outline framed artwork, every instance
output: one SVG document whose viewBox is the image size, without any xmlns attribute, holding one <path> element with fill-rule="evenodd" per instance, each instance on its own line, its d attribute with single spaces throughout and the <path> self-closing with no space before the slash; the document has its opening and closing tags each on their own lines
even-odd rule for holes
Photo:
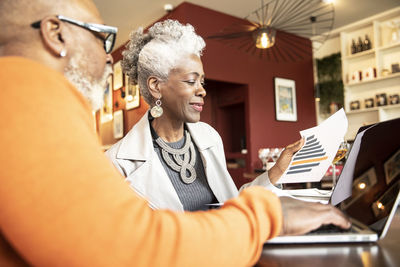
<svg viewBox="0 0 400 267">
<path fill-rule="evenodd" d="M 103 96 L 103 106 L 100 110 L 100 122 L 103 123 L 107 122 L 112 120 L 113 116 L 113 99 L 112 84 L 112 80 L 113 76 L 111 74 L 107 80 L 107 82 Z"/>
<path fill-rule="evenodd" d="M 116 90 L 117 90 L 123 86 L 123 76 L 121 62 L 120 60 L 113 65 L 114 80 L 113 89 Z"/>
<path fill-rule="evenodd" d="M 98 132 L 97 131 L 97 122 L 96 115 L 96 111 L 92 111 L 93 121 L 93 127 L 94 131 Z"/>
<path fill-rule="evenodd" d="M 400 103 L 399 96 L 398 94 L 393 94 L 395 95 L 390 95 L 389 98 L 389 102 L 391 105 L 398 104 Z"/>
<path fill-rule="evenodd" d="M 138 85 L 134 85 L 129 83 L 129 76 L 125 75 L 125 100 L 126 104 L 125 108 L 126 110 L 133 109 L 139 107 L 140 103 L 140 96 L 139 87 Z"/>
<path fill-rule="evenodd" d="M 113 127 L 113 134 L 114 138 L 122 138 L 123 136 L 123 111 L 121 110 L 119 110 L 114 112 Z"/>
<path fill-rule="evenodd" d="M 370 108 L 374 107 L 374 99 L 372 98 L 367 98 L 369 99 L 365 99 L 364 105 L 365 103 L 365 108 Z"/>
<path fill-rule="evenodd" d="M 380 93 L 382 94 L 377 94 L 376 96 L 376 100 L 377 106 L 383 106 L 387 105 L 387 95 L 384 93 Z"/>
<path fill-rule="evenodd" d="M 276 120 L 281 121 L 297 121 L 297 111 L 296 98 L 295 81 L 287 79 L 279 78 L 274 78 L 275 88 L 275 104 Z"/>
<path fill-rule="evenodd" d="M 392 73 L 395 73 L 400 72 L 400 64 L 399 63 L 395 63 L 391 65 Z"/>
<path fill-rule="evenodd" d="M 360 108 L 360 101 L 358 100 L 354 101 L 351 101 L 350 104 L 350 110 L 359 110 Z"/>
</svg>

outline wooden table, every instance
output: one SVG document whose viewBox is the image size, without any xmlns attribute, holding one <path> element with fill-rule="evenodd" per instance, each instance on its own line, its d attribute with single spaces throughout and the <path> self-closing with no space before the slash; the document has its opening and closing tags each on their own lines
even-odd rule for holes
<svg viewBox="0 0 400 267">
<path fill-rule="evenodd" d="M 387 266 L 393 267 L 400 266 L 400 208 L 398 208 L 388 232 L 385 238 L 375 243 L 332 244 L 293 245 L 265 245 L 260 259 L 256 266 L 294 266 L 317 267 L 321 266 L 326 267 L 330 267 L 365 266 L 365 267 L 376 266 L 382 267 Z"/>
</svg>

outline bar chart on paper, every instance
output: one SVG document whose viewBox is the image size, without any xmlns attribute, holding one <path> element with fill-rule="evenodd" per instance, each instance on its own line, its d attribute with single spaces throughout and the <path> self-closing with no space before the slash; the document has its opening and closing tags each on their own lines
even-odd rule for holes
<svg viewBox="0 0 400 267">
<path fill-rule="evenodd" d="M 320 181 L 329 167 L 342 141 L 347 130 L 348 124 L 346 116 L 343 109 L 341 109 L 318 126 L 301 131 L 300 134 L 305 140 L 303 147 L 295 153 L 288 167 L 285 172 L 279 180 L 278 183 L 291 183 L 314 182 Z"/>
<path fill-rule="evenodd" d="M 320 162 L 325 160 L 329 157 L 326 154 L 325 150 L 322 145 L 314 135 L 310 135 L 312 136 L 307 137 L 304 145 L 300 151 L 296 155 L 293 159 L 292 163 L 290 165 L 286 174 L 291 175 L 301 173 L 311 172 L 312 169 L 320 165 Z"/>
</svg>

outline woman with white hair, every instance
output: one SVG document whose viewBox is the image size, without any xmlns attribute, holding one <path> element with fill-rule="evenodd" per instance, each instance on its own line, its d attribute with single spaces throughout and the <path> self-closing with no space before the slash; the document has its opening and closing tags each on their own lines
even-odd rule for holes
<svg viewBox="0 0 400 267">
<path fill-rule="evenodd" d="M 209 125 L 199 121 L 206 94 L 204 87 L 205 75 L 200 57 L 205 46 L 204 40 L 196 34 L 191 24 L 183 25 L 173 19 L 154 24 L 145 35 L 142 29 L 132 33 L 127 48 L 123 53 L 122 65 L 124 73 L 128 75 L 131 83 L 138 84 L 142 95 L 151 108 L 129 132 L 125 137 L 111 147 L 106 153 L 134 190 L 148 200 L 151 207 L 155 209 L 190 210 L 190 211 L 207 209 L 208 204 L 222 203 L 238 194 L 238 190 L 227 170 L 222 141 L 218 133 Z M 273 168 L 242 188 L 253 185 L 272 186 L 270 180 L 275 183 L 287 167 L 294 152 L 301 148 L 303 141 L 299 141 L 287 147 Z"/>
</svg>

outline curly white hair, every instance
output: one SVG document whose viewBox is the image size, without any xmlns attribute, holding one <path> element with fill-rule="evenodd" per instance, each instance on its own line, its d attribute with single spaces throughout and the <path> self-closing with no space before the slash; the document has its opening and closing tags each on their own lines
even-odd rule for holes
<svg viewBox="0 0 400 267">
<path fill-rule="evenodd" d="M 137 31 L 133 31 L 130 35 L 130 40 L 122 54 L 123 55 L 122 66 L 124 73 L 129 76 L 130 83 L 139 85 L 141 93 L 145 100 L 150 106 L 154 106 L 154 99 L 150 93 L 147 84 L 147 80 L 149 76 L 155 76 L 166 81 L 170 72 L 176 65 L 179 60 L 191 54 L 201 56 L 205 45 L 203 38 L 196 34 L 193 26 L 189 24 L 183 25 L 177 21 L 169 19 L 155 24 L 149 29 L 147 33 L 143 33 L 143 28 L 139 28 Z"/>
</svg>

